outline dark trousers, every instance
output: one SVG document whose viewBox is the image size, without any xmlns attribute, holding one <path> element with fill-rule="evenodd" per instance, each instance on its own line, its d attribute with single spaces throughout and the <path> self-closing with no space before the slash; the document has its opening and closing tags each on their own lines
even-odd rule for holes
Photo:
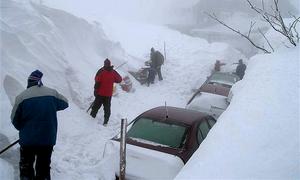
<svg viewBox="0 0 300 180">
<path fill-rule="evenodd" d="M 103 103 L 104 111 L 104 123 L 102 124 L 107 124 L 111 113 L 110 107 L 111 109 L 111 97 L 101 96 L 99 96 L 97 95 L 93 104 L 91 113 L 89 114 L 94 118 L 95 118 L 97 114 L 99 109 L 100 109 Z"/>
<path fill-rule="evenodd" d="M 158 77 L 160 81 L 163 80 L 161 72 L 161 66 L 157 66 L 159 67 L 156 67 L 156 71 L 158 75 Z"/>
<path fill-rule="evenodd" d="M 50 169 L 51 157 L 53 149 L 53 146 L 21 146 L 20 149 L 20 161 L 19 165 L 20 171 L 20 179 L 23 180 L 50 180 L 51 178 L 50 173 Z M 34 163 L 35 161 L 35 168 L 33 167 Z"/>
<path fill-rule="evenodd" d="M 149 87 L 150 83 L 153 84 L 155 79 L 156 73 L 156 72 L 155 68 L 150 68 L 149 67 L 148 72 L 147 84 Z"/>
</svg>

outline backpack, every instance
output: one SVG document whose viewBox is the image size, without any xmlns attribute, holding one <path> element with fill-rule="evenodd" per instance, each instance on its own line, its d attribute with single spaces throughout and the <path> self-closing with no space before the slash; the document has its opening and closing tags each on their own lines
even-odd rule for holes
<svg viewBox="0 0 300 180">
<path fill-rule="evenodd" d="M 164 56 L 158 51 L 156 51 L 156 55 L 157 61 L 159 65 L 163 65 L 164 63 Z"/>
</svg>

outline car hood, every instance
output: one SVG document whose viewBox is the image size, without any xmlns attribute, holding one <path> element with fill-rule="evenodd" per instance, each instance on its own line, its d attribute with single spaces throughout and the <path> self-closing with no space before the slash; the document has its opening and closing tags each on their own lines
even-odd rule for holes
<svg viewBox="0 0 300 180">
<path fill-rule="evenodd" d="M 149 149 L 144 148 L 129 144 L 126 144 L 126 179 L 130 180 L 137 179 L 141 180 L 142 179 L 170 179 L 174 179 L 184 165 L 183 161 L 179 157 L 169 154 Z M 119 152 L 119 142 L 112 140 L 110 142 L 116 152 Z M 118 157 L 117 159 L 119 160 L 119 153 L 115 153 Z M 119 171 L 116 171 L 116 174 L 119 175 Z"/>
</svg>

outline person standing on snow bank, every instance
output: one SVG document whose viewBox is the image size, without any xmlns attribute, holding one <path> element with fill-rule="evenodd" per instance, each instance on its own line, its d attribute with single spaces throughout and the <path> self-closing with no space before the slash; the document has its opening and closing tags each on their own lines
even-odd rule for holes
<svg viewBox="0 0 300 180">
<path fill-rule="evenodd" d="M 214 66 L 214 72 L 220 72 L 221 70 L 221 66 L 227 65 L 225 63 L 221 63 L 220 60 L 216 60 L 216 62 Z"/>
<path fill-rule="evenodd" d="M 161 72 L 161 67 L 164 63 L 164 56 L 158 51 L 156 51 L 152 46 L 150 54 L 150 59 L 153 69 L 154 67 L 158 75 L 159 81 L 163 80 Z M 154 77 L 155 79 L 155 74 Z"/>
<path fill-rule="evenodd" d="M 56 143 L 57 131 L 57 111 L 63 110 L 68 107 L 68 100 L 62 95 L 55 90 L 44 86 L 41 80 L 43 73 L 37 70 L 30 74 L 28 80 L 27 89 L 16 97 L 11 116 L 12 123 L 17 130 L 19 130 L 20 156 L 20 161 L 19 165 L 20 171 L 20 179 L 23 180 L 41 179 L 46 180 L 50 180 L 50 166 L 53 147 Z M 33 167 L 35 161 L 35 170 Z"/>
<path fill-rule="evenodd" d="M 246 68 L 246 65 L 244 64 L 242 59 L 240 59 L 238 63 L 238 66 L 236 68 L 236 72 L 235 72 L 240 78 L 242 80 L 244 76 Z"/>
<path fill-rule="evenodd" d="M 114 70 L 109 59 L 104 60 L 104 66 L 100 69 L 98 71 L 95 77 L 94 94 L 95 98 L 90 115 L 94 118 L 96 117 L 98 111 L 102 105 L 103 103 L 104 109 L 104 120 L 103 125 L 106 126 L 109 120 L 109 119 L 111 112 L 111 99 L 113 91 L 113 84 L 116 83 L 120 83 L 122 80 L 122 78 L 117 71 Z"/>
</svg>

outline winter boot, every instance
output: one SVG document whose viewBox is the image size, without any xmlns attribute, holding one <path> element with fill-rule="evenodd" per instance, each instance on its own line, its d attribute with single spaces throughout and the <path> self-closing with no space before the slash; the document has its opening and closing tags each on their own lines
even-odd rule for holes
<svg viewBox="0 0 300 180">
<path fill-rule="evenodd" d="M 109 118 L 104 118 L 103 126 L 107 126 L 107 125 Z"/>
</svg>

